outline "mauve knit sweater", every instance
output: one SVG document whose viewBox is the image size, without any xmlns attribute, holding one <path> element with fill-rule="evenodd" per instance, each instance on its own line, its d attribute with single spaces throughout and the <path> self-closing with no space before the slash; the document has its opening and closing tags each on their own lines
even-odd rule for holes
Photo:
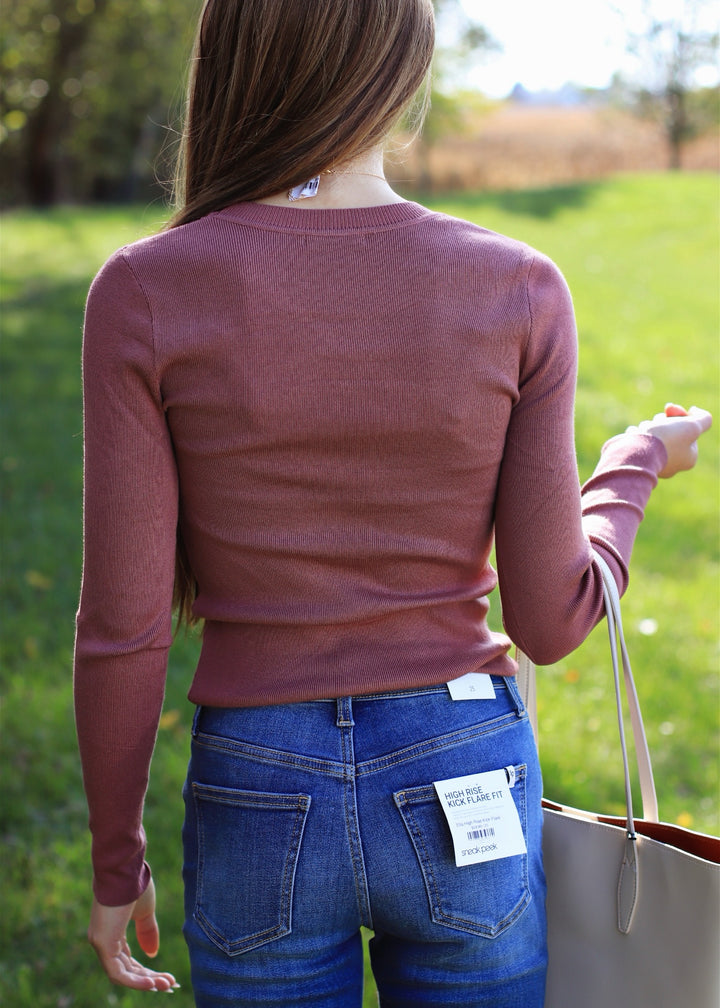
<svg viewBox="0 0 720 1008">
<path fill-rule="evenodd" d="M 437 684 L 470 671 L 514 675 L 508 639 L 486 628 L 487 597 L 497 582 L 489 558 L 494 534 L 504 625 L 514 641 L 539 663 L 552 663 L 579 645 L 602 614 L 602 592 L 590 550 L 599 548 L 624 591 L 632 546 L 647 500 L 667 456 L 654 436 L 622 434 L 606 444 L 596 471 L 580 493 L 573 439 L 576 333 L 571 300 L 563 277 L 549 260 L 523 244 L 409 202 L 369 208 L 328 210 L 243 204 L 134 244 L 113 255 L 93 282 L 87 305 L 84 342 L 85 444 L 84 566 L 75 659 L 76 716 L 92 832 L 96 896 L 108 906 L 132 902 L 148 883 L 142 809 L 164 689 L 178 520 L 199 590 L 195 611 L 205 622 L 202 650 L 189 698 L 196 703 L 219 706 L 259 705 Z"/>
</svg>

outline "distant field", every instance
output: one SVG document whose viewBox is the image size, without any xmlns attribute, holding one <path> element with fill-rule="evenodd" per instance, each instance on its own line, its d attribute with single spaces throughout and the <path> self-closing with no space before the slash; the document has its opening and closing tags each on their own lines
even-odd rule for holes
<svg viewBox="0 0 720 1008">
<path fill-rule="evenodd" d="M 659 125 L 633 116 L 628 112 L 607 107 L 538 107 L 504 103 L 483 112 L 468 113 L 466 127 L 461 135 L 444 137 L 429 153 L 428 164 L 435 189 L 502 190 L 573 183 L 607 177 L 620 172 L 662 172 L 669 166 L 666 145 Z M 683 167 L 692 171 L 718 171 L 720 167 L 720 136 L 716 128 L 689 142 L 684 150 Z M 406 161 L 389 170 L 395 178 L 413 180 L 420 176 L 420 164 L 416 149 Z"/>
<path fill-rule="evenodd" d="M 574 292 L 581 346 L 577 423 L 580 474 L 587 478 L 605 438 L 661 408 L 667 398 L 716 410 L 716 429 L 704 439 L 698 469 L 658 487 L 641 529 L 624 606 L 626 629 L 649 735 L 663 818 L 718 833 L 720 550 L 718 536 L 719 456 L 718 189 L 714 174 L 652 174 L 570 184 L 558 188 L 435 197 L 432 205 L 537 245 L 559 262 Z M 2 371 L 0 473 L 2 480 L 2 721 L 0 759 L 5 770 L 0 809 L 4 903 L 0 929 L 0 1003 L 6 1008 L 133 1008 L 141 998 L 107 985 L 84 941 L 89 894 L 89 846 L 71 710 L 71 654 L 80 565 L 81 421 L 79 357 L 83 304 L 91 277 L 113 249 L 154 229 L 162 218 L 162 209 L 63 209 L 43 214 L 15 212 L 2 218 Z M 618 810 L 622 795 L 604 626 L 574 656 L 539 673 L 541 751 L 548 795 L 580 806 Z M 163 945 L 159 963 L 176 972 L 184 988 L 173 999 L 189 1008 L 191 1000 L 181 925 L 180 849 L 181 785 L 186 765 L 189 706 L 185 700 L 196 649 L 193 641 L 180 639 L 172 651 L 167 697 L 146 811 L 149 851 L 158 886 Z M 498 601 L 493 599 L 493 623 L 499 625 Z M 374 1003 L 369 983 L 364 1008 Z"/>
</svg>

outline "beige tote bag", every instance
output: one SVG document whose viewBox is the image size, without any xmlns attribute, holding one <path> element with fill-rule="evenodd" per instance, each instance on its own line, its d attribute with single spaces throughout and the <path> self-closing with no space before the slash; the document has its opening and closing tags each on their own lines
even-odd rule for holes
<svg viewBox="0 0 720 1008">
<path fill-rule="evenodd" d="M 621 752 L 624 768 L 627 815 L 624 819 L 583 811 L 544 800 L 544 828 L 543 851 L 548 888 L 547 903 L 549 961 L 545 1008 L 720 1008 L 720 839 L 659 822 L 652 768 L 639 705 L 622 631 L 618 590 L 612 574 L 602 558 L 595 556 L 603 575 L 605 603 L 614 673 Z M 643 819 L 634 819 L 627 750 L 624 736 L 618 650 L 619 641 L 643 804 Z M 518 683 L 537 734 L 535 669 L 525 655 L 519 654 Z"/>
</svg>

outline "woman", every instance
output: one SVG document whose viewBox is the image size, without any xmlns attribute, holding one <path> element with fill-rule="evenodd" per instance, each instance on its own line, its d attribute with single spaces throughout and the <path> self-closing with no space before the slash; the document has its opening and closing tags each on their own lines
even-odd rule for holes
<svg viewBox="0 0 720 1008">
<path fill-rule="evenodd" d="M 145 856 L 142 807 L 163 694 L 173 595 L 182 613 L 204 621 L 202 651 L 189 697 L 196 705 L 184 827 L 187 936 L 197 1005 L 359 1006 L 362 982 L 361 924 L 373 929 L 372 963 L 383 1006 L 542 1004 L 546 961 L 539 769 L 530 726 L 515 686 L 509 639 L 487 630 L 487 596 L 497 581 L 488 560 L 494 536 L 505 625 L 512 639 L 539 662 L 553 662 L 579 645 L 602 615 L 601 581 L 591 551 L 601 552 L 624 590 L 633 538 L 656 479 L 692 466 L 709 414 L 675 407 L 609 442 L 581 495 L 572 443 L 576 340 L 570 295 L 555 265 L 522 244 L 402 200 L 388 186 L 382 170 L 382 144 L 423 83 L 432 54 L 433 26 L 430 0 L 208 0 L 201 18 L 187 110 L 181 207 L 168 231 L 115 253 L 97 276 L 88 299 L 84 347 L 85 427 L 85 554 L 75 665 L 77 722 L 93 838 L 94 894 L 89 936 L 111 980 L 137 989 L 172 990 L 175 978 L 134 961 L 124 935 L 132 919 L 143 951 L 157 952 L 154 889 Z M 469 815 L 451 832 L 452 805 Z"/>
</svg>

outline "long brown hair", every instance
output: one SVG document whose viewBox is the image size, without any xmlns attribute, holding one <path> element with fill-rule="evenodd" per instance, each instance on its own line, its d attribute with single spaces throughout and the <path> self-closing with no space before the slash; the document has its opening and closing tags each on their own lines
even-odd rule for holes
<svg viewBox="0 0 720 1008">
<path fill-rule="evenodd" d="M 176 180 L 176 212 L 168 227 L 176 227 L 233 204 L 260 199 L 288 189 L 381 143 L 410 105 L 427 77 L 434 46 L 434 20 L 431 0 L 206 0 L 200 17 L 191 66 L 186 117 Z M 195 622 L 191 609 L 198 589 L 178 530 L 174 602 L 179 624 Z"/>
<path fill-rule="evenodd" d="M 383 140 L 413 100 L 427 76 L 435 41 L 432 0 L 206 0 L 200 18 L 191 67 L 186 118 L 176 181 L 176 212 L 169 226 L 178 226 L 235 203 L 260 199 L 288 189 L 333 166 L 341 164 Z"/>
</svg>

